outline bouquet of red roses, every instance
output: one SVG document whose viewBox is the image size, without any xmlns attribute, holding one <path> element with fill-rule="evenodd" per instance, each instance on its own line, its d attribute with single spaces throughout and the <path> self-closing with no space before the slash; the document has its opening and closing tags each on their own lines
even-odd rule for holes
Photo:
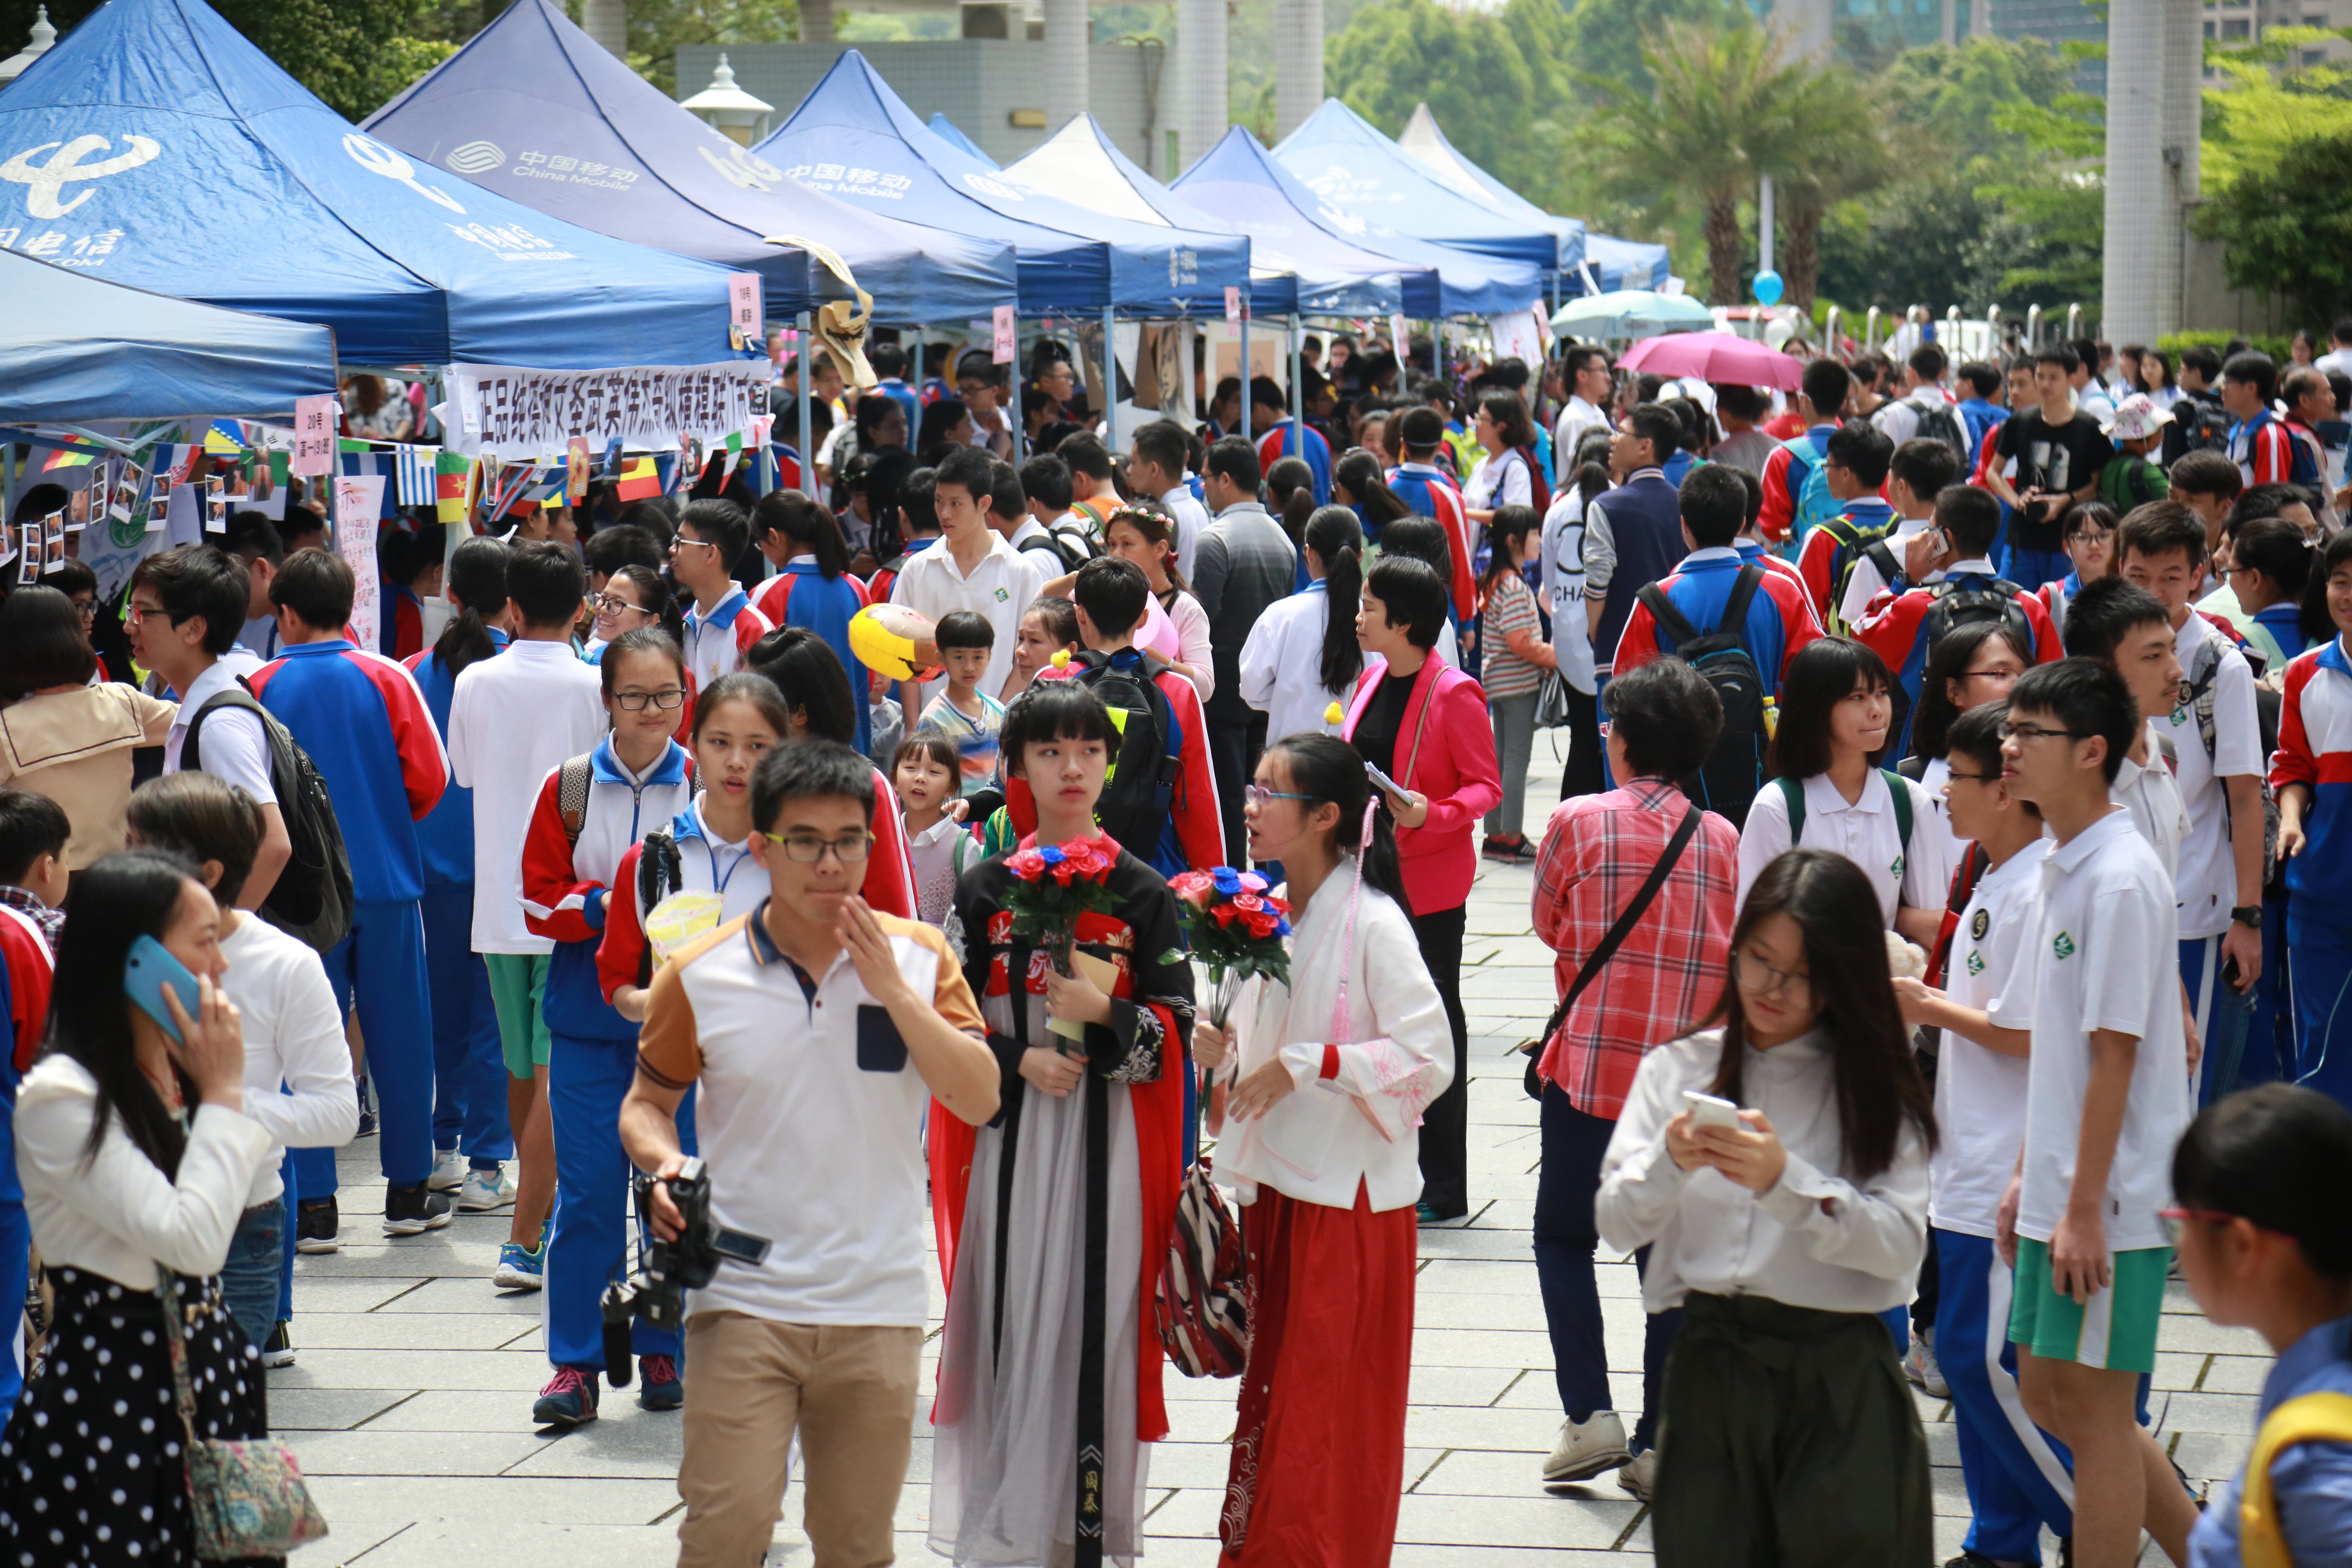
<svg viewBox="0 0 2352 1568">
<path fill-rule="evenodd" d="M 1187 871 L 1169 880 L 1194 952 L 1208 967 L 1212 986 L 1209 1020 L 1222 1029 L 1242 983 L 1257 974 L 1288 983 L 1289 954 L 1283 940 L 1291 933 L 1287 901 L 1269 895 L 1265 877 L 1223 866 L 1208 872 Z"/>
<path fill-rule="evenodd" d="M 1004 893 L 1004 905 L 1011 917 L 1010 934 L 1045 951 L 1058 973 L 1067 977 L 1074 973 L 1072 951 L 1080 915 L 1115 910 L 1118 902 L 1106 885 L 1116 860 L 1118 847 L 1092 839 L 1078 839 L 1058 846 L 1034 846 L 1015 851 L 1004 862 L 1014 879 Z M 1076 954 L 1091 979 L 1108 994 L 1117 983 L 1116 967 L 1085 954 Z M 1083 1026 L 1050 1018 L 1048 1028 L 1073 1038 L 1083 1038 Z M 1023 981 L 1014 979 L 1016 993 Z"/>
</svg>

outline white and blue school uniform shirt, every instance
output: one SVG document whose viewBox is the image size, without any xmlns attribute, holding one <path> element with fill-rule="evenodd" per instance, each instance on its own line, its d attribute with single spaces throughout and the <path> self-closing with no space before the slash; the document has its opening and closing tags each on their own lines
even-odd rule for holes
<svg viewBox="0 0 2352 1568">
<path fill-rule="evenodd" d="M 697 608 L 685 615 L 682 630 L 687 666 L 697 691 L 707 690 L 719 677 L 740 669 L 745 650 L 771 627 L 753 607 L 741 585 L 730 582 L 728 594 L 707 615 Z"/>
</svg>

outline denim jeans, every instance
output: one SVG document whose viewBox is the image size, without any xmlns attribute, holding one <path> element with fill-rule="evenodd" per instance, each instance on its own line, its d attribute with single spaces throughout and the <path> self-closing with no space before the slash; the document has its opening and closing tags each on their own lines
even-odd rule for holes
<svg viewBox="0 0 2352 1568">
<path fill-rule="evenodd" d="M 288 1212 L 282 1196 L 246 1210 L 239 1220 L 220 1273 L 223 1295 L 228 1312 L 256 1349 L 265 1344 L 279 1317 L 284 1233 Z"/>
</svg>

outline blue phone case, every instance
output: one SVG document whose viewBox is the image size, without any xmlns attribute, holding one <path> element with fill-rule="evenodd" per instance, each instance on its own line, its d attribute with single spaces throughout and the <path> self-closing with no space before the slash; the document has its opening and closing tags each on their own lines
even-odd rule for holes
<svg viewBox="0 0 2352 1568">
<path fill-rule="evenodd" d="M 186 1016 L 194 1019 L 200 1004 L 196 977 L 152 936 L 142 935 L 133 942 L 126 957 L 124 985 L 127 997 L 156 1022 L 175 1043 L 181 1040 L 180 1033 L 162 995 L 166 986 L 176 992 Z"/>
</svg>

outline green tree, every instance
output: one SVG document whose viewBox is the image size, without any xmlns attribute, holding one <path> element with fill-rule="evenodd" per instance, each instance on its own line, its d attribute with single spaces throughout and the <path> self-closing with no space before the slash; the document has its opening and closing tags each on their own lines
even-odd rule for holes
<svg viewBox="0 0 2352 1568">
<path fill-rule="evenodd" d="M 2324 321 L 2352 314 L 2352 132 L 2340 132 L 2290 142 L 2271 168 L 2259 173 L 2245 170 L 2197 215 L 2200 234 L 2228 239 L 2224 271 L 2231 286 L 2282 296 L 2299 310 L 2303 321 Z"/>
<path fill-rule="evenodd" d="M 1765 170 L 1774 175 L 1779 218 L 1786 236 L 1778 258 L 1790 304 L 1810 312 L 1816 294 L 1821 266 L 1820 232 L 1830 206 L 1879 188 L 1893 177 L 1896 163 L 1872 93 L 1842 64 L 1808 71 L 1787 89 L 1786 99 L 1790 122 L 1783 140 L 1791 155 L 1782 167 Z"/>
<path fill-rule="evenodd" d="M 1630 90 L 1646 95 L 1654 86 L 1643 57 L 1645 37 L 1670 23 L 1682 22 L 1717 29 L 1735 29 L 1753 22 L 1747 6 L 1738 0 L 1567 0 L 1560 58 L 1583 76 L 1616 83 Z"/>
</svg>

